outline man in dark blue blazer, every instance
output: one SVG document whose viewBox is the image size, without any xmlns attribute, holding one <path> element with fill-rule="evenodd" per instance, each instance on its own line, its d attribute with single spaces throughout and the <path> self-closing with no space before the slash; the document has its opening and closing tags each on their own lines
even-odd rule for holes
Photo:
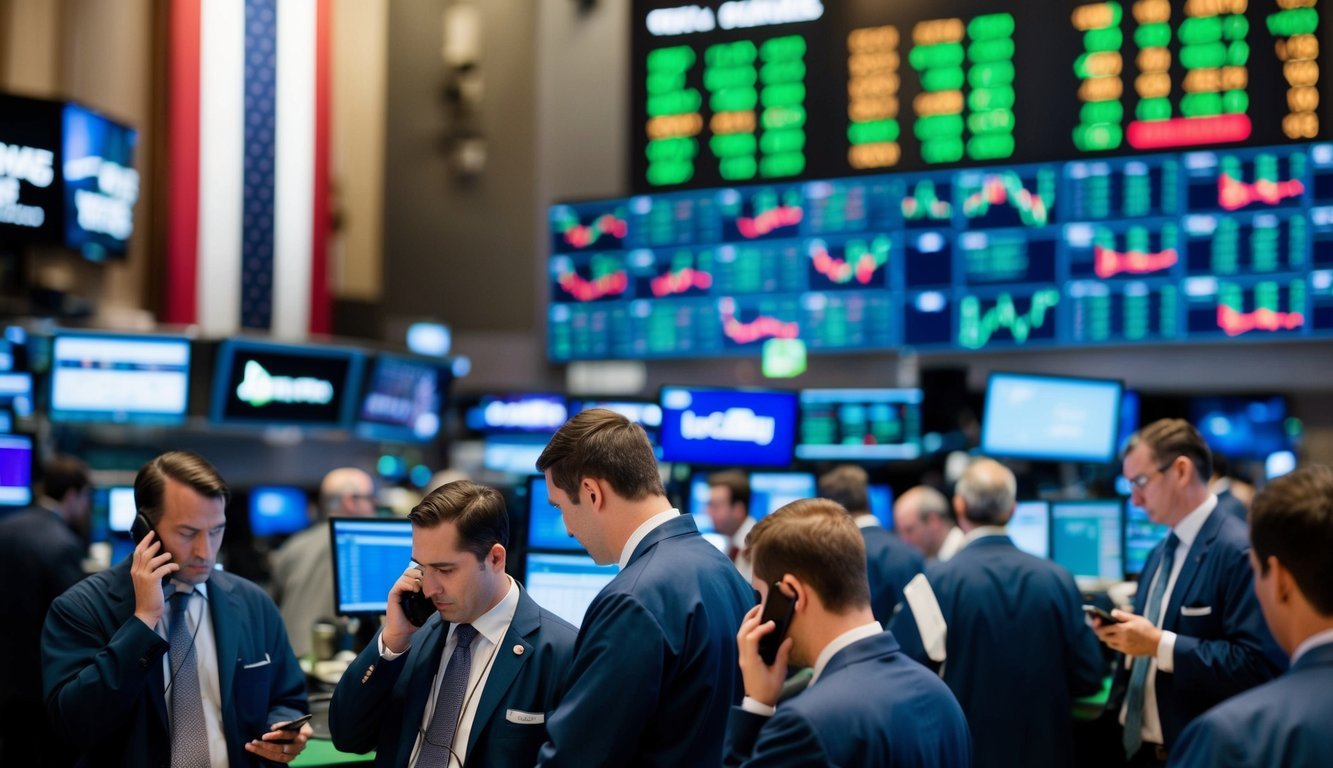
<svg viewBox="0 0 1333 768">
<path fill-rule="evenodd" d="M 340 750 L 361 753 L 376 749 L 376 766 L 446 765 L 508 766 L 532 765 L 546 737 L 544 722 L 559 701 L 563 679 L 573 655 L 576 628 L 537 605 L 505 571 L 509 521 L 502 496 L 494 489 L 458 480 L 431 491 L 409 515 L 413 525 L 413 563 L 390 589 L 385 628 L 344 673 L 332 698 L 329 720 L 333 741 Z M 400 601 L 418 592 L 429 600 L 430 615 L 419 629 L 408 617 Z M 456 701 L 448 701 L 448 675 L 456 663 L 467 667 Z M 457 657 L 460 626 L 476 630 L 475 638 L 462 651 L 468 658 Z M 446 727 L 449 743 L 430 743 L 440 727 Z"/>
<path fill-rule="evenodd" d="M 599 564 L 619 562 L 621 572 L 592 600 L 579 630 L 568 690 L 547 726 L 551 740 L 541 749 L 539 766 L 610 766 L 663 767 L 719 765 L 727 713 L 741 695 L 735 635 L 747 610 L 755 604 L 754 592 L 724 555 L 701 537 L 692 518 L 672 508 L 665 495 L 652 449 L 643 429 L 605 408 L 581 411 L 560 428 L 539 458 L 537 468 L 545 473 L 550 502 L 562 510 L 565 526 Z"/>
<path fill-rule="evenodd" d="M 1170 755 L 1170 765 L 1185 768 L 1225 768 L 1327 765 L 1333 758 L 1333 634 L 1333 516 L 1333 469 L 1314 465 L 1279 478 L 1256 496 L 1250 518 L 1251 558 L 1257 596 L 1267 624 L 1280 646 L 1291 658 L 1291 668 L 1279 678 L 1234 697 L 1208 711 L 1185 728 Z"/>
<path fill-rule="evenodd" d="M 837 766 L 919 768 L 969 766 L 972 751 L 966 720 L 956 700 L 938 677 L 900 652 L 896 639 L 874 619 L 857 528 L 840 505 L 826 499 L 807 499 L 790 503 L 757 523 L 747 540 L 755 567 L 754 584 L 763 596 L 765 606 L 779 599 L 791 606 L 777 615 L 790 621 L 781 628 L 758 605 L 748 613 L 737 635 L 746 698 L 730 714 L 725 765 L 752 768 L 783 766 Z M 789 662 L 814 668 L 811 683 L 802 693 L 779 703 Z M 760 641 L 777 633 L 780 644 L 770 665 L 759 652 Z"/>
<path fill-rule="evenodd" d="M 54 602 L 47 617 L 42 638 L 44 686 L 48 712 L 60 738 L 81 750 L 80 764 L 91 766 L 167 766 L 173 756 L 195 749 L 197 761 L 216 763 L 224 759 L 234 768 L 261 764 L 261 758 L 287 763 L 303 749 L 312 729 L 307 724 L 294 734 L 273 728 L 306 711 L 305 678 L 287 642 L 285 627 L 273 601 L 252 582 L 213 569 L 225 526 L 226 486 L 210 464 L 192 452 L 170 452 L 153 459 L 140 470 L 135 483 L 135 503 L 153 530 L 142 536 L 131 557 L 111 569 L 85 579 Z M 183 684 L 180 663 L 169 670 L 164 579 L 170 578 L 166 591 L 184 593 L 183 619 L 190 633 L 186 656 L 198 669 L 191 675 L 197 730 L 177 722 Z"/>
<path fill-rule="evenodd" d="M 884 528 L 870 511 L 867 472 L 857 465 L 842 465 L 819 477 L 819 496 L 836 502 L 850 513 L 863 538 L 867 561 L 867 574 L 874 618 L 886 627 L 902 597 L 902 591 L 913 577 L 925 570 L 925 562 L 921 553 Z"/>
<path fill-rule="evenodd" d="M 1120 715 L 1126 754 L 1133 765 L 1161 765 L 1188 722 L 1221 701 L 1273 678 L 1286 664 L 1264 622 L 1254 594 L 1245 524 L 1220 509 L 1204 483 L 1210 474 L 1211 456 L 1200 434 L 1186 421 L 1168 418 L 1149 425 L 1129 439 L 1121 468 L 1132 488 L 1132 502 L 1145 510 L 1153 522 L 1170 526 L 1172 532 L 1147 556 L 1132 612 L 1114 611 L 1118 624 L 1097 623 L 1098 638 L 1121 654 L 1107 708 Z"/>
<path fill-rule="evenodd" d="M 1081 611 L 1081 598 L 1072 576 L 1064 568 L 1018 550 L 1003 529 L 1015 507 L 1016 481 L 1012 472 L 993 460 L 981 459 L 970 464 L 957 483 L 953 505 L 966 542 L 951 560 L 927 568 L 925 590 L 933 594 L 948 630 L 944 642 L 943 679 L 959 700 L 972 732 L 976 768 L 1011 766 L 1061 767 L 1073 765 L 1073 699 L 1100 691 L 1108 671 L 1096 640 Z M 910 598 L 890 627 L 908 655 L 932 667 L 930 631 L 924 641 L 918 622 L 929 625 L 919 603 Z"/>
</svg>

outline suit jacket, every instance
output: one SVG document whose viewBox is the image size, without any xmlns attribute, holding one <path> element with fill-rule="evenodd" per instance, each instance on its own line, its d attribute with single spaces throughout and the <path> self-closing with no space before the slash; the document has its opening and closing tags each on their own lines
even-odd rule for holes
<svg viewBox="0 0 1333 768">
<path fill-rule="evenodd" d="M 330 534 L 327 522 L 322 520 L 292 536 L 272 556 L 272 576 L 270 589 L 286 626 L 290 644 L 298 657 L 309 654 L 312 647 L 312 626 L 318 619 L 335 616 Z"/>
<path fill-rule="evenodd" d="M 1060 566 L 1019 551 L 1007 536 L 995 535 L 972 540 L 949 561 L 931 566 L 926 572 L 948 627 L 943 679 L 958 698 L 972 731 L 975 768 L 1011 766 L 1064 766 L 1073 765 L 1073 698 L 1098 692 L 1107 673 L 1098 642 L 1081 612 L 1081 597 L 1072 576 Z M 929 664 L 911 608 L 906 603 L 891 626 L 907 655 Z M 1021 697 L 1022 706 L 1014 706 L 1014 696 Z"/>
<path fill-rule="evenodd" d="M 1169 751 L 1186 724 L 1220 702 L 1273 678 L 1286 667 L 1286 658 L 1269 633 L 1253 590 L 1253 576 L 1248 557 L 1248 528 L 1229 513 L 1216 509 L 1209 515 L 1188 552 L 1164 612 L 1161 629 L 1177 633 L 1171 673 L 1156 672 L 1156 703 L 1166 747 Z M 1147 557 L 1133 606 L 1135 614 L 1144 614 L 1150 584 L 1161 563 L 1165 544 L 1160 542 Z M 1118 717 L 1130 676 L 1122 656 L 1117 656 L 1115 680 L 1107 708 Z"/>
<path fill-rule="evenodd" d="M 897 605 L 902 599 L 902 590 L 913 577 L 926 569 L 924 559 L 919 552 L 882 527 L 876 525 L 860 528 L 865 543 L 867 558 L 867 573 L 870 589 L 872 608 L 875 618 L 884 626 L 888 626 Z"/>
<path fill-rule="evenodd" d="M 726 557 L 700 536 L 691 516 L 681 515 L 651 531 L 633 552 L 626 567 L 592 600 L 579 630 L 569 688 L 561 704 L 547 724 L 550 740 L 541 750 L 539 766 L 634 766 L 638 768 L 719 765 L 727 713 L 742 695 L 735 637 L 744 615 L 755 603 L 754 589 L 746 584 Z"/>
<path fill-rule="evenodd" d="M 135 598 L 128 558 L 115 567 L 85 579 L 54 602 L 43 631 L 44 682 L 47 710 L 60 737 L 82 749 L 81 761 L 88 766 L 170 766 L 170 741 L 162 659 L 170 644 L 134 616 Z M 208 603 L 217 648 L 222 720 L 231 767 L 258 766 L 262 761 L 244 749 L 244 744 L 266 733 L 273 723 L 293 719 L 306 711 L 305 678 L 287 642 L 284 626 L 273 602 L 261 589 L 246 580 L 219 570 L 208 579 Z"/>
<path fill-rule="evenodd" d="M 501 643 L 478 704 L 468 742 L 466 764 L 478 766 L 532 765 L 547 733 L 541 722 L 513 722 L 505 716 L 511 711 L 548 716 L 560 700 L 564 678 L 573 655 L 576 628 L 533 602 L 526 592 L 521 590 L 517 609 Z M 410 760 L 440 663 L 449 627 L 436 613 L 413 636 L 408 651 L 390 662 L 380 658 L 378 639 L 363 650 L 338 683 L 329 709 L 329 725 L 335 746 L 342 751 L 361 753 L 376 749 L 376 766 L 406 766 Z"/>
<path fill-rule="evenodd" d="M 1324 644 L 1307 652 L 1281 677 L 1230 699 L 1212 709 L 1185 728 L 1170 755 L 1170 765 L 1182 768 L 1228 768 L 1280 766 L 1314 766 L 1328 763 L 1333 755 L 1333 675 L 1333 644 Z"/>
<path fill-rule="evenodd" d="M 780 704 L 772 717 L 762 717 L 733 706 L 729 719 L 725 765 L 758 768 L 762 766 L 843 766 L 861 768 L 951 768 L 971 765 L 971 741 L 962 710 L 946 686 L 933 673 L 905 656 L 891 633 L 886 632 L 854 643 L 833 655 L 818 681 L 790 700 Z"/>
<path fill-rule="evenodd" d="M 1221 510 L 1235 517 L 1248 527 L 1248 510 L 1242 502 L 1228 490 L 1224 490 L 1216 494 L 1218 500 L 1217 509 Z"/>
</svg>

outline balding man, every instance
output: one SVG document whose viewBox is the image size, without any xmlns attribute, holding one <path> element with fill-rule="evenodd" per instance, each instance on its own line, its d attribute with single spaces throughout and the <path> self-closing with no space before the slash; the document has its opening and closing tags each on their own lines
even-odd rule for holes
<svg viewBox="0 0 1333 768">
<path fill-rule="evenodd" d="M 895 533 L 905 542 L 919 550 L 928 561 L 946 562 L 961 548 L 964 533 L 956 526 L 948 499 L 935 488 L 923 485 L 911 488 L 900 497 L 893 506 Z"/>
<path fill-rule="evenodd" d="M 373 480 L 369 474 L 358 468 L 347 467 L 331 470 L 321 482 L 316 524 L 290 538 L 273 556 L 271 588 L 284 620 L 292 647 L 298 656 L 305 656 L 312 649 L 312 627 L 315 622 L 334 613 L 333 579 L 329 533 L 324 521 L 329 516 L 371 517 L 376 513 Z"/>
<path fill-rule="evenodd" d="M 953 502 L 965 544 L 950 561 L 929 567 L 926 574 L 947 627 L 943 680 L 953 691 L 967 717 L 973 738 L 974 768 L 1003 768 L 1009 766 L 1061 767 L 1074 764 L 1072 699 L 1098 692 L 1107 671 L 1095 636 L 1083 618 L 1080 594 L 1070 573 L 1059 566 L 1017 550 L 1004 528 L 1015 508 L 1016 480 L 1010 470 L 990 459 L 973 461 L 958 481 Z M 910 596 L 890 627 L 909 656 L 928 663 Z"/>
</svg>

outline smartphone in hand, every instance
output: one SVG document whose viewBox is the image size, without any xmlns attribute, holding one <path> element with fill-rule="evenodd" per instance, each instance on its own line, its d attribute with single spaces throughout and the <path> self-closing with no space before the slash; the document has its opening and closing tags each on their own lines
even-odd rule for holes
<svg viewBox="0 0 1333 768">
<path fill-rule="evenodd" d="M 286 723 L 272 727 L 274 730 L 292 733 L 296 733 L 300 731 L 302 727 L 313 718 L 314 714 L 307 714 Z M 293 743 L 294 739 L 285 739 L 281 740 L 275 739 L 269 743 L 289 744 Z"/>
<path fill-rule="evenodd" d="M 1122 620 L 1115 617 L 1109 612 L 1092 604 L 1084 604 L 1081 609 L 1088 615 L 1098 619 L 1104 623 L 1109 624 L 1115 624 L 1122 623 Z"/>
<path fill-rule="evenodd" d="M 794 614 L 795 598 L 787 596 L 782 590 L 779 582 L 773 582 L 769 586 L 760 622 L 760 626 L 771 620 L 775 622 L 775 630 L 759 639 L 758 652 L 765 664 L 770 666 L 775 662 L 778 650 L 786 636 Z"/>
<path fill-rule="evenodd" d="M 423 626 L 430 617 L 437 612 L 435 605 L 421 590 L 402 595 L 400 602 L 405 616 L 410 623 L 417 627 Z"/>
</svg>

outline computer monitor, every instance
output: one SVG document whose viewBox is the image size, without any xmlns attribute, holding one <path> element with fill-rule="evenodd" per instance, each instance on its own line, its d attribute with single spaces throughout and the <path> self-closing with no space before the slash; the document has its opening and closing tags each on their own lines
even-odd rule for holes
<svg viewBox="0 0 1333 768">
<path fill-rule="evenodd" d="M 1124 563 L 1122 553 L 1122 505 L 1120 499 L 1104 500 L 1059 501 L 1051 503 L 1051 541 L 1050 558 L 1071 572 L 1076 578 L 1087 581 L 1120 581 L 1124 576 Z"/>
<path fill-rule="evenodd" d="M 491 471 L 517 475 L 530 475 L 536 472 L 536 463 L 542 452 L 551 439 L 551 434 L 526 435 L 522 434 L 488 435 L 483 442 L 482 464 L 484 468 Z"/>
<path fill-rule="evenodd" d="M 891 486 L 887 484 L 872 484 L 867 487 L 868 500 L 871 514 L 880 522 L 881 526 L 888 530 L 893 530 L 894 526 L 893 503 L 894 498 Z"/>
<path fill-rule="evenodd" d="M 412 526 L 407 518 L 354 518 L 332 517 L 328 522 L 330 529 L 336 613 L 343 615 L 382 614 L 386 612 L 388 591 L 410 564 L 412 555 Z"/>
<path fill-rule="evenodd" d="M 1292 425 L 1288 423 L 1285 397 L 1279 396 L 1261 396 L 1251 397 L 1230 396 L 1226 397 L 1200 397 L 1191 399 L 1189 405 L 1189 417 L 1211 450 L 1230 458 L 1260 460 L 1277 451 L 1290 450 L 1294 442 L 1288 430 Z"/>
<path fill-rule="evenodd" d="M 32 502 L 33 437 L 25 434 L 0 434 L 0 506 L 26 506 Z"/>
<path fill-rule="evenodd" d="M 1018 549 L 1039 558 L 1045 559 L 1049 557 L 1050 545 L 1050 507 L 1049 502 L 1038 500 L 1031 501 L 1019 501 L 1006 527 L 1008 535 Z"/>
<path fill-rule="evenodd" d="M 344 428 L 350 425 L 358 400 L 356 395 L 364 355 L 356 349 L 309 345 L 276 344 L 245 339 L 227 339 L 217 347 L 211 417 L 214 422 L 264 426 L 297 426 L 305 428 Z"/>
<path fill-rule="evenodd" d="M 97 496 L 100 503 L 105 505 L 108 527 L 109 531 L 116 533 L 129 533 L 138 510 L 135 500 L 133 486 L 112 486 L 97 489 Z"/>
<path fill-rule="evenodd" d="M 807 472 L 751 472 L 750 479 L 751 498 L 749 507 L 750 515 L 757 520 L 794 501 L 816 496 L 816 480 L 814 474 Z"/>
<path fill-rule="evenodd" d="M 182 424 L 187 414 L 191 349 L 189 338 L 167 336 L 133 336 L 62 331 L 52 343 L 50 417 L 53 421 L 133 423 L 157 425 Z"/>
<path fill-rule="evenodd" d="M 1125 499 L 1124 548 L 1125 559 L 1124 568 L 1126 578 L 1135 577 L 1142 573 L 1147 557 L 1153 548 L 1167 536 L 1170 531 L 1170 526 L 1151 522 L 1146 510 L 1136 505 L 1131 500 Z"/>
<path fill-rule="evenodd" d="M 528 517 L 528 533 L 527 546 L 529 550 L 549 550 L 583 552 L 583 548 L 579 541 L 569 534 L 564 524 L 562 512 L 551 505 L 544 476 L 532 476 L 527 479 Z"/>
<path fill-rule="evenodd" d="M 864 461 L 916 459 L 921 453 L 921 421 L 922 389 L 810 389 L 800 391 L 800 422 L 795 457 L 806 460 Z"/>
<path fill-rule="evenodd" d="M 248 517 L 252 535 L 257 538 L 293 534 L 306 528 L 310 524 L 306 491 L 300 487 L 290 486 L 259 486 L 250 489 L 248 501 Z"/>
<path fill-rule="evenodd" d="M 1116 455 L 1122 385 L 1120 381 L 996 372 L 989 376 L 982 429 L 981 452 L 989 456 L 1108 464 Z"/>
<path fill-rule="evenodd" d="M 441 426 L 442 407 L 450 379 L 449 369 L 441 360 L 383 353 L 376 356 L 369 368 L 357 413 L 356 432 L 366 439 L 400 442 L 430 442 L 438 436 Z"/>
<path fill-rule="evenodd" d="M 517 393 L 513 394 L 488 394 L 481 396 L 476 405 L 466 409 L 464 416 L 465 425 L 472 432 L 484 435 L 523 433 L 549 435 L 558 430 L 569 417 L 569 405 L 564 395 L 550 393 Z"/>
<path fill-rule="evenodd" d="M 588 607 L 595 597 L 618 573 L 618 565 L 598 566 L 588 554 L 558 554 L 529 552 L 526 561 L 526 579 L 524 585 L 530 597 L 540 605 L 576 626 L 580 625 Z"/>
<path fill-rule="evenodd" d="M 662 428 L 661 443 L 663 460 L 705 465 L 761 467 L 786 467 L 792 462 L 797 416 L 797 393 L 766 390 L 718 389 L 668 386 L 662 388 L 659 398 L 662 409 Z"/>
<path fill-rule="evenodd" d="M 25 372 L 6 372 L 0 374 L 0 407 L 7 415 L 20 419 L 29 419 L 33 414 L 33 391 L 32 374 Z"/>
</svg>

